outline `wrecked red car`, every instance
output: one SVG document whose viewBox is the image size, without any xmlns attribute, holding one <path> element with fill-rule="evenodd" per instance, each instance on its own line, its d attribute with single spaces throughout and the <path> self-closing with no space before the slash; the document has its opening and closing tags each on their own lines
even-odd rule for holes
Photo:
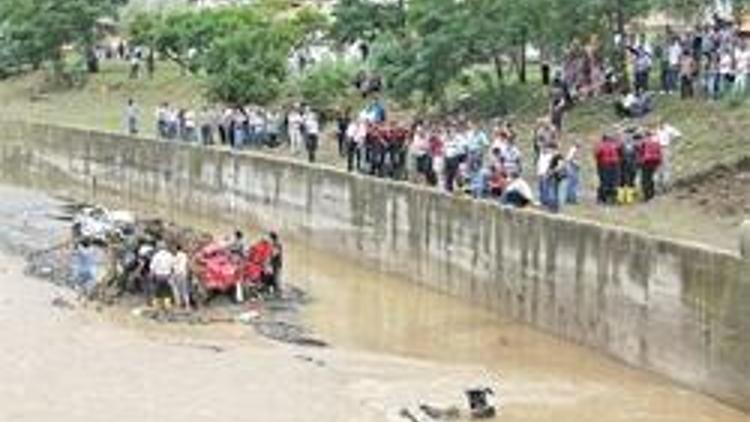
<svg viewBox="0 0 750 422">
<path fill-rule="evenodd" d="M 263 240 L 251 246 L 243 257 L 233 254 L 230 249 L 218 242 L 213 242 L 198 250 L 193 259 L 194 265 L 194 273 L 198 279 L 200 288 L 208 294 L 233 292 L 240 283 L 243 287 L 258 288 L 262 285 L 264 276 L 270 271 L 270 261 L 273 251 L 270 242 Z"/>
</svg>

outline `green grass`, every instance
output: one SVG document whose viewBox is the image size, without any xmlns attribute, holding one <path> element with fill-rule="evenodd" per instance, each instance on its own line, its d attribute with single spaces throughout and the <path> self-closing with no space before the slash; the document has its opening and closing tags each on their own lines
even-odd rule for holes
<svg viewBox="0 0 750 422">
<path fill-rule="evenodd" d="M 195 78 L 183 74 L 174 66 L 162 63 L 158 64 L 157 71 L 152 79 L 145 76 L 136 80 L 129 79 L 128 66 L 121 62 L 104 63 L 99 74 L 93 75 L 83 89 L 63 90 L 48 88 L 45 76 L 41 74 L 27 75 L 0 82 L 0 109 L 6 117 L 115 131 L 124 129 L 124 110 L 128 99 L 133 98 L 140 107 L 143 127 L 147 133 L 153 133 L 155 107 L 164 100 L 181 107 L 195 107 L 202 104 L 202 90 Z"/>
<path fill-rule="evenodd" d="M 0 82 L 0 112 L 7 117 L 65 125 L 117 131 L 123 131 L 123 111 L 128 98 L 133 97 L 140 105 L 143 132 L 153 135 L 155 107 L 164 100 L 181 107 L 194 108 L 203 103 L 201 85 L 194 77 L 182 74 L 175 66 L 159 63 L 154 79 L 129 80 L 127 64 L 121 63 L 104 63 L 101 73 L 91 77 L 85 87 L 79 90 L 46 90 L 42 74 L 28 75 Z M 598 98 L 578 106 L 567 118 L 564 147 L 573 140 L 582 141 L 587 205 L 567 209 L 565 213 L 622 226 L 637 228 L 651 233 L 707 243 L 734 250 L 737 243 L 736 229 L 739 217 L 720 217 L 703 212 L 692 204 L 671 196 L 659 198 L 654 203 L 624 208 L 602 208 L 592 205 L 595 177 L 592 148 L 602 133 L 624 123 L 615 116 L 611 98 Z M 678 128 L 686 135 L 677 145 L 674 156 L 677 178 L 693 175 L 721 162 L 732 162 L 750 153 L 750 107 L 747 102 L 738 105 L 730 101 L 708 102 L 702 100 L 682 101 L 673 97 L 658 97 L 656 112 L 641 124 L 652 124 L 661 117 Z M 543 101 L 527 100 L 533 105 L 512 116 L 520 131 L 522 145 L 530 158 L 532 125 L 543 108 Z M 343 165 L 336 153 L 333 138 L 328 136 L 322 143 L 320 159 L 331 164 Z M 527 159 L 527 168 L 533 171 Z"/>
</svg>

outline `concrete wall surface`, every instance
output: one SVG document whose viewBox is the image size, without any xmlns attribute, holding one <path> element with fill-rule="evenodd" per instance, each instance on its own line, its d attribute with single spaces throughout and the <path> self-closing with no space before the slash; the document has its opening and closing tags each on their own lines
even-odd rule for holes
<svg viewBox="0 0 750 422">
<path fill-rule="evenodd" d="M 251 153 L 241 153 L 57 127 L 9 122 L 0 124 L 0 179 L 69 188 L 75 185 L 88 193 L 109 192 L 131 202 L 148 203 L 166 212 L 184 211 L 252 222 L 306 239 L 310 244 L 406 277 L 414 281 L 489 308 L 506 317 L 522 321 L 556 336 L 591 347 L 636 367 L 652 371 L 750 411 L 750 263 L 733 254 L 582 221 L 533 212 L 504 210 L 492 204 L 458 199 L 420 187 L 351 175 L 332 169 Z"/>
</svg>

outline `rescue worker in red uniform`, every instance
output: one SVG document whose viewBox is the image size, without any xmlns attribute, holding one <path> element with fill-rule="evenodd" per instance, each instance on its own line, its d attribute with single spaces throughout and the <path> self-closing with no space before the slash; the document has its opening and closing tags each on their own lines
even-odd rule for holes
<svg viewBox="0 0 750 422">
<path fill-rule="evenodd" d="M 648 202 L 655 197 L 655 190 L 654 175 L 662 163 L 662 147 L 657 137 L 653 133 L 649 133 L 640 147 L 639 152 L 639 162 L 641 170 L 641 181 L 644 201 Z"/>
<path fill-rule="evenodd" d="M 595 148 L 595 158 L 597 166 L 599 179 L 598 202 L 604 204 L 612 204 L 616 203 L 617 195 L 617 188 L 620 178 L 620 169 L 622 161 L 620 143 L 614 136 L 608 135 L 604 135 Z"/>
</svg>

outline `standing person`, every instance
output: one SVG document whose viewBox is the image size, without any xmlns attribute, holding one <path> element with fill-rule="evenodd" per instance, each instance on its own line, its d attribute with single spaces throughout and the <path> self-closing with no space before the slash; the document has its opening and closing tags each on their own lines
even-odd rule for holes
<svg viewBox="0 0 750 422">
<path fill-rule="evenodd" d="M 555 143 L 550 143 L 541 150 L 537 165 L 538 191 L 539 200 L 543 206 L 548 207 L 551 202 L 550 197 L 550 186 L 549 171 L 551 167 L 552 161 L 555 155 Z"/>
<path fill-rule="evenodd" d="M 130 79 L 138 79 L 140 76 L 141 59 L 139 50 L 137 48 L 131 49 L 130 56 Z"/>
<path fill-rule="evenodd" d="M 213 135 L 215 123 L 215 119 L 214 112 L 210 110 L 208 106 L 204 106 L 198 118 L 200 127 L 200 135 L 201 141 L 203 145 L 212 145 L 214 142 Z"/>
<path fill-rule="evenodd" d="M 565 183 L 564 198 L 563 202 L 567 204 L 578 204 L 579 198 L 580 172 L 581 167 L 579 158 L 580 152 L 580 142 L 575 142 L 570 148 L 565 158 L 566 178 Z"/>
<path fill-rule="evenodd" d="M 127 131 L 128 134 L 134 136 L 138 134 L 139 110 L 133 98 L 129 99 L 126 107 L 125 116 Z"/>
<path fill-rule="evenodd" d="M 657 185 L 663 193 L 669 190 L 671 184 L 672 156 L 673 144 L 682 137 L 682 133 L 676 128 L 662 120 L 656 129 L 656 136 L 662 149 L 662 162 L 656 175 L 656 179 Z"/>
<path fill-rule="evenodd" d="M 718 100 L 720 96 L 721 82 L 720 58 L 718 54 L 712 53 L 707 60 L 705 70 L 705 91 L 708 98 L 714 100 Z"/>
<path fill-rule="evenodd" d="M 95 252 L 91 242 L 87 239 L 83 239 L 76 247 L 74 255 L 74 270 L 76 286 L 84 295 L 89 293 L 96 283 L 96 265 Z"/>
<path fill-rule="evenodd" d="M 288 135 L 290 143 L 291 152 L 296 155 L 301 151 L 303 142 L 302 137 L 303 116 L 299 109 L 299 106 L 295 106 L 290 111 L 287 117 Z"/>
<path fill-rule="evenodd" d="M 662 152 L 660 143 L 656 136 L 652 133 L 648 133 L 645 139 L 639 149 L 639 162 L 641 169 L 641 183 L 645 201 L 647 202 L 654 198 L 655 194 L 654 176 L 662 161 Z"/>
<path fill-rule="evenodd" d="M 509 174 L 515 174 L 522 175 L 523 173 L 522 158 L 522 153 L 515 143 L 515 137 L 509 137 L 503 141 L 499 146 L 499 155 L 502 168 Z"/>
<path fill-rule="evenodd" d="M 638 153 L 637 138 L 640 137 L 635 128 L 631 128 L 625 132 L 623 141 L 620 145 L 620 155 L 621 159 L 620 176 L 620 182 L 617 196 L 619 204 L 630 204 L 635 202 L 636 190 L 636 179 L 638 172 Z"/>
<path fill-rule="evenodd" d="M 271 273 L 270 286 L 273 294 L 278 298 L 282 297 L 281 278 L 283 266 L 283 246 L 277 233 L 272 231 L 269 235 L 272 248 L 272 254 L 270 260 Z"/>
<path fill-rule="evenodd" d="M 639 94 L 648 91 L 649 87 L 649 81 L 652 64 L 652 57 L 646 46 L 645 39 L 643 39 L 640 46 L 631 49 L 631 51 L 634 56 L 634 69 L 635 73 L 634 80 L 634 88 L 636 93 Z"/>
<path fill-rule="evenodd" d="M 556 213 L 561 210 L 561 203 L 560 188 L 565 178 L 565 162 L 564 158 L 560 152 L 557 143 L 550 145 L 549 152 L 550 156 L 549 161 L 549 165 L 544 176 L 545 180 L 545 184 L 546 191 L 545 196 L 546 201 L 542 203 L 544 204 L 550 212 Z"/>
<path fill-rule="evenodd" d="M 455 182 L 458 175 L 461 163 L 465 160 L 466 156 L 465 145 L 455 129 L 452 129 L 447 136 L 447 142 L 445 146 L 445 182 L 444 187 L 447 192 L 453 192 L 455 187 Z"/>
<path fill-rule="evenodd" d="M 682 99 L 692 98 L 694 95 L 694 77 L 696 73 L 696 68 L 694 56 L 688 51 L 684 51 L 680 61 L 680 90 Z"/>
<path fill-rule="evenodd" d="M 671 42 L 667 48 L 667 76 L 666 92 L 671 93 L 677 90 L 678 82 L 680 75 L 680 69 L 683 52 L 682 44 L 679 38 L 675 37 Z"/>
<path fill-rule="evenodd" d="M 722 96 L 727 93 L 733 91 L 733 85 L 735 81 L 735 62 L 732 49 L 726 48 L 719 54 L 719 72 L 720 76 L 719 89 L 719 95 Z"/>
<path fill-rule="evenodd" d="M 741 97 L 747 95 L 747 90 L 748 78 L 750 78 L 750 48 L 748 48 L 747 41 L 741 41 L 735 51 L 736 69 L 736 79 L 734 85 L 734 94 Z"/>
<path fill-rule="evenodd" d="M 550 119 L 551 123 L 554 128 L 556 133 L 558 136 L 562 133 L 564 116 L 567 104 L 567 101 L 564 96 L 558 96 L 552 103 L 550 111 Z"/>
<path fill-rule="evenodd" d="M 616 189 L 619 178 L 619 174 L 621 163 L 620 149 L 618 141 L 614 136 L 605 134 L 595 148 L 595 158 L 599 177 L 598 202 L 602 204 L 614 204 L 616 201 Z"/>
<path fill-rule="evenodd" d="M 305 128 L 303 130 L 305 142 L 305 146 L 308 156 L 308 162 L 313 163 L 316 161 L 316 154 L 319 144 L 320 127 L 317 115 L 308 107 L 304 115 L 303 123 Z"/>
<path fill-rule="evenodd" d="M 466 137 L 468 160 L 471 166 L 480 167 L 484 161 L 484 155 L 490 143 L 489 139 L 484 130 L 475 123 L 470 121 Z"/>
<path fill-rule="evenodd" d="M 367 123 L 363 120 L 359 120 L 350 122 L 346 135 L 347 170 L 352 173 L 356 168 L 358 172 L 362 170 L 362 165 L 361 160 L 362 152 L 367 135 Z"/>
<path fill-rule="evenodd" d="M 155 113 L 156 123 L 156 132 L 158 137 L 162 139 L 167 139 L 168 125 L 169 103 L 163 103 L 158 106 Z"/>
<path fill-rule="evenodd" d="M 173 259 L 172 273 L 170 281 L 170 286 L 172 290 L 174 305 L 186 308 L 184 309 L 189 309 L 191 305 L 191 297 L 189 275 L 189 262 L 187 254 L 183 251 L 182 247 L 178 244 Z"/>
<path fill-rule="evenodd" d="M 170 282 L 172 274 L 174 262 L 174 257 L 168 250 L 164 243 L 160 242 L 157 246 L 157 251 L 152 258 L 150 264 L 150 282 L 148 285 L 147 297 L 152 304 L 161 290 L 165 288 L 170 288 Z"/>
<path fill-rule="evenodd" d="M 347 110 L 339 112 L 337 119 L 337 131 L 336 133 L 338 145 L 338 149 L 339 157 L 343 158 L 347 156 L 347 132 L 352 120 L 350 116 L 352 114 L 348 108 Z"/>
</svg>

